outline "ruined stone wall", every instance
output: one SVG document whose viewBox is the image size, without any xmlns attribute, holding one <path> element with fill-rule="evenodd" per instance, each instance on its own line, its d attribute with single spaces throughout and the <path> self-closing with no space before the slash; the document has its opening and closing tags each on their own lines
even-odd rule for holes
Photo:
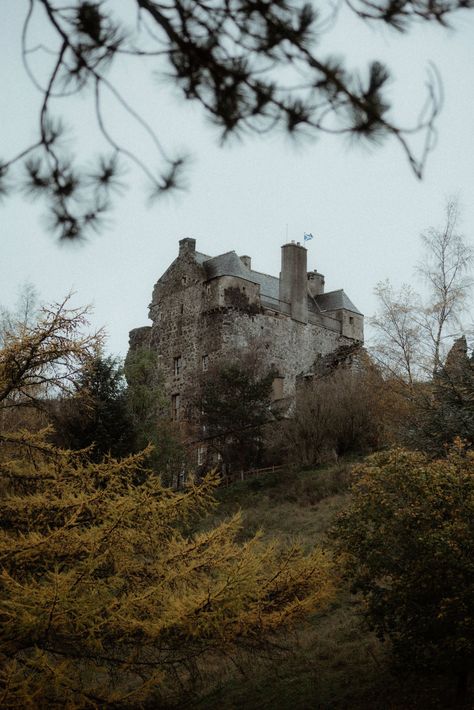
<svg viewBox="0 0 474 710">
<path fill-rule="evenodd" d="M 273 366 L 283 378 L 283 397 L 290 397 L 294 396 L 296 375 L 309 371 L 317 358 L 335 350 L 339 346 L 351 341 L 334 331 L 328 330 L 318 325 L 300 323 L 284 315 L 273 315 L 262 313 L 251 315 L 243 313 L 228 312 L 216 314 L 213 319 L 212 328 L 217 334 L 220 330 L 222 351 L 230 358 L 234 351 L 257 347 L 265 361 L 266 368 Z"/>
<path fill-rule="evenodd" d="M 341 324 L 341 331 L 344 336 L 352 340 L 363 342 L 364 338 L 363 325 L 363 316 L 361 315 L 345 309 L 340 309 L 332 313 L 334 316 Z"/>
</svg>

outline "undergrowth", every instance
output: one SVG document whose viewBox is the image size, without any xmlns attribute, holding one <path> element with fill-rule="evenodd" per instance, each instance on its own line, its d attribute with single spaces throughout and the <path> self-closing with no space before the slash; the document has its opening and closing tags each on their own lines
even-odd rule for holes
<svg viewBox="0 0 474 710">
<path fill-rule="evenodd" d="M 189 706 L 210 710 L 305 710 L 309 708 L 316 710 L 423 710 L 453 707 L 451 679 L 437 676 L 421 678 L 407 672 L 401 675 L 392 671 L 389 642 L 382 643 L 363 622 L 363 601 L 350 594 L 348 583 L 341 580 L 336 601 L 323 613 L 314 615 L 308 622 L 273 639 L 266 652 L 255 654 L 249 649 L 228 661 L 203 670 L 205 680 L 203 693 L 191 700 Z M 335 517 L 349 501 L 352 460 L 335 465 L 299 471 L 289 469 L 266 474 L 219 489 L 217 493 L 218 506 L 206 524 L 210 524 L 239 510 L 243 513 L 243 527 L 241 537 L 245 539 L 261 529 L 265 538 L 278 540 L 286 544 L 297 540 L 309 548 L 317 544 L 327 548 L 330 555 L 330 542 L 327 533 Z"/>
</svg>

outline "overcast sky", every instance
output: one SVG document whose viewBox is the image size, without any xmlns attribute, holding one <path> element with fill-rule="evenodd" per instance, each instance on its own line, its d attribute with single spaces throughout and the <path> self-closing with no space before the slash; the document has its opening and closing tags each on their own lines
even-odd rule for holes
<svg viewBox="0 0 474 710">
<path fill-rule="evenodd" d="M 55 301 L 74 290 L 76 303 L 94 305 L 93 326 L 105 325 L 109 335 L 108 350 L 125 355 L 129 329 L 147 324 L 147 308 L 154 283 L 177 255 L 179 238 L 196 237 L 198 250 L 213 256 L 231 250 L 252 256 L 254 268 L 277 276 L 280 268 L 280 246 L 288 239 L 302 240 L 305 230 L 316 236 L 308 245 L 308 269 L 316 268 L 326 275 L 326 290 L 344 288 L 357 307 L 368 316 L 377 308 L 372 291 L 377 282 L 389 277 L 395 285 L 413 281 L 413 268 L 420 256 L 419 234 L 424 228 L 442 223 L 445 198 L 456 193 L 463 207 L 461 230 L 472 240 L 474 232 L 474 11 L 457 16 L 454 32 L 423 24 L 405 37 L 379 27 L 374 30 L 345 14 L 324 41 L 325 50 L 346 56 L 348 63 L 363 68 L 369 59 L 381 59 L 390 65 L 394 78 L 390 90 L 401 117 L 414 120 L 424 100 L 427 66 L 434 61 L 442 76 L 445 104 L 438 123 L 438 139 L 421 182 L 416 179 L 399 147 L 393 143 L 370 149 L 350 145 L 345 139 L 323 136 L 317 141 L 295 143 L 280 133 L 219 147 L 218 134 L 195 105 L 181 102 L 172 86 L 153 81 L 138 60 L 120 64 L 112 77 L 126 96 L 151 123 L 166 146 L 187 149 L 194 159 L 188 175 L 189 190 L 147 208 L 144 179 L 132 169 L 128 174 L 130 189 L 121 199 L 106 232 L 80 245 L 58 245 L 45 226 L 42 206 L 16 196 L 4 201 L 1 208 L 0 305 L 12 307 L 21 284 L 33 282 L 44 301 Z M 35 138 L 41 97 L 24 73 L 20 50 L 21 27 L 28 3 L 22 0 L 0 0 L 1 71 L 2 75 L 0 156 L 8 157 Z M 85 154 L 99 146 L 88 96 L 63 107 L 79 141 L 77 149 Z M 138 154 L 146 157 L 152 149 L 142 131 L 126 119 L 116 104 L 109 104 L 108 118 L 116 136 L 127 140 Z M 48 38 L 39 15 L 32 36 L 43 42 Z M 115 5 L 126 6 L 130 0 L 115 0 Z"/>
</svg>

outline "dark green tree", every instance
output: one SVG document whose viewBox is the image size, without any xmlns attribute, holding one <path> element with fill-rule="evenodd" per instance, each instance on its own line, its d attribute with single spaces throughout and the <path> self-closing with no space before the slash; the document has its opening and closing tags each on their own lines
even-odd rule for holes
<svg viewBox="0 0 474 710">
<path fill-rule="evenodd" d="M 459 695 L 465 696 L 469 674 L 474 666 L 474 452 L 466 450 L 458 439 L 447 457 L 434 461 L 424 454 L 398 449 L 373 455 L 363 464 L 355 469 L 355 483 L 350 504 L 335 526 L 334 536 L 354 592 L 360 592 L 365 599 L 367 619 L 380 637 L 391 639 L 397 660 L 406 668 L 451 672 L 457 677 Z"/>
<path fill-rule="evenodd" d="M 199 0 L 127 0 L 121 3 L 80 0 L 66 5 L 55 0 L 28 0 L 21 43 L 26 72 L 43 94 L 36 140 L 17 154 L 0 161 L 0 193 L 8 190 L 7 174 L 15 163 L 22 163 L 27 178 L 14 181 L 31 196 L 41 195 L 47 199 L 52 230 L 62 239 L 73 239 L 100 227 L 114 191 L 121 189 L 121 156 L 137 164 L 149 181 L 153 197 L 180 185 L 184 156 L 170 156 L 151 127 L 140 117 L 140 107 L 130 105 L 110 78 L 110 68 L 121 59 L 139 58 L 158 73 L 169 76 L 185 100 L 197 101 L 221 131 L 223 138 L 236 133 L 265 132 L 280 126 L 293 135 L 302 130 L 311 135 L 330 133 L 378 141 L 390 137 L 397 141 L 419 177 L 433 141 L 434 123 L 440 108 L 439 81 L 436 74 L 429 78 L 428 100 L 421 118 L 406 128 L 392 118 L 386 89 L 390 79 L 389 68 L 373 60 L 364 73 L 348 69 L 341 59 L 321 51 L 317 42 L 343 5 L 363 21 L 381 22 L 404 33 L 418 20 L 446 25 L 453 12 L 473 8 L 473 0 L 348 0 L 338 3 L 299 2 L 290 0 L 216 0 L 210 3 Z M 52 108 L 53 102 L 89 90 L 107 153 L 86 168 L 61 148 L 62 122 Z M 112 94 L 126 113 L 134 118 L 155 144 L 158 167 L 141 162 L 126 145 L 118 144 L 110 131 L 103 108 L 105 95 Z M 409 141 L 415 132 L 422 132 L 425 138 L 420 154 L 416 156 Z M 35 72 L 38 55 L 50 65 L 42 84 Z M 35 15 L 42 15 L 46 23 L 39 38 L 33 33 Z M 52 37 L 49 45 L 44 45 L 44 36 Z"/>
<path fill-rule="evenodd" d="M 164 404 L 163 381 L 157 363 L 157 357 L 148 348 L 139 348 L 128 352 L 124 365 L 124 372 L 127 383 L 127 404 L 134 427 L 138 449 L 144 448 L 153 438 L 153 433 L 156 428 L 157 421 Z"/>
<path fill-rule="evenodd" d="M 55 404 L 53 411 L 53 419 L 56 431 L 56 444 L 71 449 L 81 449 L 92 446 L 90 455 L 93 460 L 102 460 L 105 455 L 121 456 L 131 452 L 134 442 L 134 432 L 132 420 L 127 407 L 126 392 L 126 385 L 122 366 L 116 357 L 97 355 L 88 361 L 78 374 L 73 384 L 75 391 Z"/>
<path fill-rule="evenodd" d="M 444 365 L 440 366 L 430 383 L 419 385 L 415 403 L 413 420 L 407 429 L 406 440 L 413 446 L 437 456 L 442 455 L 457 436 L 469 444 L 474 445 L 474 357 L 469 355 L 465 336 L 456 341 L 448 354 Z"/>
<path fill-rule="evenodd" d="M 208 443 L 210 450 L 219 453 L 224 463 L 235 469 L 253 467 L 260 462 L 263 451 L 262 427 L 271 417 L 271 396 L 273 379 L 275 375 L 273 371 L 260 372 L 243 359 L 234 361 L 209 370 L 201 379 L 194 409 L 201 413 L 199 418 L 203 437 Z"/>
<path fill-rule="evenodd" d="M 125 361 L 124 371 L 127 382 L 126 401 L 134 432 L 134 449 L 137 453 L 152 443 L 153 448 L 148 458 L 149 466 L 159 473 L 166 484 L 172 484 L 186 464 L 186 451 L 179 428 L 176 422 L 169 420 L 169 409 L 163 388 L 163 379 L 157 363 L 156 355 L 147 348 L 139 348 L 129 352 Z"/>
</svg>

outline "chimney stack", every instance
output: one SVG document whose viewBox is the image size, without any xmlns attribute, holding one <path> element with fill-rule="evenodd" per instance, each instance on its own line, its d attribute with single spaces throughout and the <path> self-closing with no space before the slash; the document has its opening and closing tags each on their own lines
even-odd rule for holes
<svg viewBox="0 0 474 710">
<path fill-rule="evenodd" d="M 196 248 L 196 240 L 193 238 L 184 238 L 179 241 L 179 256 L 187 252 L 195 252 Z"/>
<path fill-rule="evenodd" d="M 281 247 L 281 267 L 279 296 L 280 300 L 290 304 L 290 312 L 293 319 L 306 324 L 308 319 L 307 306 L 307 252 L 306 248 L 293 241 L 290 243 L 286 244 Z"/>
<path fill-rule="evenodd" d="M 311 272 L 308 272 L 307 277 L 308 290 L 311 296 L 314 297 L 324 293 L 325 280 L 324 275 L 322 275 L 315 270 Z"/>
</svg>

